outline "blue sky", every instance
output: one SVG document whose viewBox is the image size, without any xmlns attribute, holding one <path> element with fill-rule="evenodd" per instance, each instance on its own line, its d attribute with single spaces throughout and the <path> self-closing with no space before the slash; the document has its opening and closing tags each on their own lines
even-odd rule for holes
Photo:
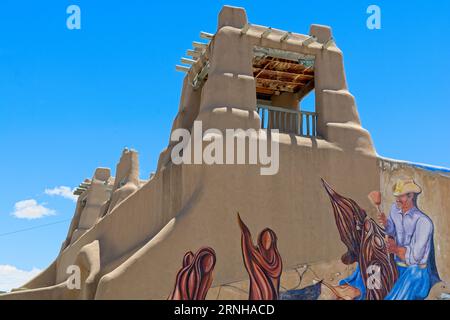
<svg viewBox="0 0 450 320">
<path fill-rule="evenodd" d="M 0 168 L 0 266 L 7 265 L 25 271 L 44 268 L 55 258 L 66 233 L 76 204 L 70 199 L 45 193 L 45 189 L 63 186 L 73 187 L 92 174 L 95 167 L 104 166 L 114 168 L 124 147 L 132 147 L 140 152 L 141 176 L 146 179 L 155 169 L 159 154 L 167 143 L 172 121 L 177 111 L 183 75 L 175 71 L 175 66 L 201 31 L 215 32 L 218 13 L 223 3 L 246 7 L 249 22 L 307 34 L 311 23 L 331 25 L 338 45 L 344 52 L 346 71 L 350 90 L 356 98 L 363 126 L 371 132 L 378 152 L 382 156 L 450 167 L 450 104 L 449 100 L 450 44 L 448 33 L 450 29 L 450 1 L 330 1 L 283 1 L 282 6 L 273 1 L 170 1 L 158 2 L 139 0 L 132 1 L 78 0 L 42 1 L 2 0 L 0 4 L 0 145 L 2 150 Z M 39 219 L 20 219 L 12 215 L 18 202 L 33 199 L 33 211 L 48 214 Z M 382 30 L 369 30 L 366 26 L 366 9 L 371 4 L 379 5 L 382 15 Z M 81 7 L 81 30 L 68 30 L 66 26 L 66 9 L 71 3 Z M 7 235 L 1 234 L 59 221 L 63 222 L 34 230 Z"/>
</svg>

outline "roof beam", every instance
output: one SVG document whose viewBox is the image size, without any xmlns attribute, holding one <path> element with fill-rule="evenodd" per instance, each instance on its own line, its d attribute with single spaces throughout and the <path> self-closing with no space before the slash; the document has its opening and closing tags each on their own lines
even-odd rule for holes
<svg viewBox="0 0 450 320">
<path fill-rule="evenodd" d="M 314 80 L 311 80 L 297 92 L 296 93 L 296 97 L 299 101 L 300 100 L 304 97 L 311 91 L 314 89 L 315 85 L 315 84 Z"/>
<path fill-rule="evenodd" d="M 266 80 L 277 81 L 281 83 L 284 83 L 288 85 L 305 85 L 311 80 L 300 79 L 294 80 L 296 79 L 286 79 L 267 76 L 267 74 L 263 74 L 258 77 L 254 78 L 257 79 Z"/>
<path fill-rule="evenodd" d="M 275 91 L 274 90 L 262 87 L 256 87 L 256 93 L 259 93 L 269 95 L 274 95 L 275 93 Z"/>
<path fill-rule="evenodd" d="M 300 73 L 286 72 L 282 71 L 265 69 L 261 68 L 254 68 L 253 70 L 254 74 L 258 77 L 264 78 L 273 79 L 284 81 L 295 82 L 305 82 L 305 83 L 312 79 L 314 79 L 314 75 L 307 75 Z"/>
<path fill-rule="evenodd" d="M 207 40 L 212 40 L 214 36 L 214 34 L 209 33 L 202 31 L 200 33 L 200 38 Z"/>
<path fill-rule="evenodd" d="M 280 91 L 293 93 L 297 91 L 297 90 L 305 85 L 298 83 L 287 82 L 275 80 L 266 79 L 258 78 L 256 80 L 256 86 L 257 86 L 270 89 L 276 91 Z"/>
<path fill-rule="evenodd" d="M 281 61 L 270 60 L 265 58 L 266 59 L 262 59 L 259 61 L 254 61 L 253 67 L 258 68 L 264 68 L 268 70 L 280 71 L 284 72 L 295 73 L 302 73 L 306 68 L 305 66 L 300 64 Z M 268 64 L 267 66 L 265 65 Z"/>
<path fill-rule="evenodd" d="M 193 47 L 197 49 L 206 49 L 207 45 L 208 44 L 194 41 L 193 43 Z"/>
<path fill-rule="evenodd" d="M 307 55 L 295 52 L 272 48 L 265 47 L 255 46 L 253 50 L 255 57 L 264 58 L 273 58 L 277 59 L 288 60 L 287 62 L 300 63 L 303 61 L 307 62 L 309 64 L 314 65 L 315 56 L 311 55 Z M 280 41 L 284 41 L 289 37 L 290 33 L 289 32 L 281 35 Z"/>
<path fill-rule="evenodd" d="M 194 57 L 192 58 L 197 58 L 201 56 L 201 52 L 193 50 L 187 50 L 186 54 L 189 56 Z"/>
<path fill-rule="evenodd" d="M 176 71 L 184 72 L 188 72 L 190 68 L 186 66 L 176 65 L 175 68 L 176 66 Z"/>
<path fill-rule="evenodd" d="M 181 63 L 186 64 L 192 65 L 197 61 L 192 59 L 182 57 L 181 59 Z"/>
</svg>

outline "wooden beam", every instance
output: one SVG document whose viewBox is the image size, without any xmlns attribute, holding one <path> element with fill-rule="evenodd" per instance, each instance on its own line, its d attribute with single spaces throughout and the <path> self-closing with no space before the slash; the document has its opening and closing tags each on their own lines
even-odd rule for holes
<svg viewBox="0 0 450 320">
<path fill-rule="evenodd" d="M 193 50 L 187 50 L 187 55 L 192 56 L 194 58 L 199 58 L 201 56 L 201 52 Z"/>
<path fill-rule="evenodd" d="M 254 71 L 254 75 L 255 79 L 257 77 L 276 80 L 300 83 L 305 83 L 305 84 L 311 80 L 315 78 L 311 75 L 305 75 L 301 73 L 300 74 L 296 73 L 279 71 L 275 70 L 271 70 L 258 68 L 254 68 L 253 71 Z"/>
<path fill-rule="evenodd" d="M 190 68 L 185 66 L 179 65 L 174 66 L 176 67 L 176 71 L 185 72 L 189 72 Z"/>
<path fill-rule="evenodd" d="M 270 89 L 276 91 L 280 91 L 293 93 L 296 92 L 304 86 L 303 84 L 299 83 L 288 82 L 268 79 L 257 78 L 256 81 L 256 86 L 259 87 Z"/>
<path fill-rule="evenodd" d="M 258 77 L 255 77 L 255 79 L 273 80 L 281 82 L 288 84 L 298 84 L 305 85 L 310 81 L 309 79 L 305 79 L 299 78 L 295 79 L 294 77 L 285 77 L 274 74 L 270 74 L 264 71 L 260 73 Z"/>
<path fill-rule="evenodd" d="M 298 100 L 300 100 L 304 97 L 311 91 L 314 89 L 315 85 L 315 83 L 314 79 L 312 79 L 296 93 L 296 96 Z"/>
<path fill-rule="evenodd" d="M 253 68 L 254 72 L 254 74 L 253 72 L 255 78 L 257 78 L 261 73 L 267 66 L 266 64 L 263 68 L 259 69 L 259 71 L 257 72 L 255 72 L 255 68 Z"/>
<path fill-rule="evenodd" d="M 303 71 L 303 74 L 308 75 L 314 75 L 314 68 L 311 66 L 307 68 Z"/>
<path fill-rule="evenodd" d="M 208 40 L 212 40 L 214 36 L 215 35 L 207 32 L 201 31 L 200 34 L 200 38 Z"/>
<path fill-rule="evenodd" d="M 256 93 L 264 94 L 269 95 L 274 95 L 275 93 L 275 91 L 274 90 L 262 87 L 258 87 L 257 85 L 256 89 Z"/>
<path fill-rule="evenodd" d="M 192 65 L 195 64 L 196 60 L 191 59 L 182 57 L 181 59 L 181 63 L 186 64 Z"/>
<path fill-rule="evenodd" d="M 194 48 L 199 49 L 206 49 L 207 45 L 208 44 L 204 43 L 194 41 L 193 44 L 192 42 Z"/>
<path fill-rule="evenodd" d="M 291 62 L 279 61 L 270 60 L 266 58 L 262 59 L 256 59 L 253 63 L 253 67 L 256 68 L 264 68 L 268 70 L 280 71 L 285 72 L 294 73 L 298 73 L 296 74 L 302 73 L 307 69 L 304 65 L 296 63 Z M 311 74 L 311 72 L 308 73 Z"/>
</svg>

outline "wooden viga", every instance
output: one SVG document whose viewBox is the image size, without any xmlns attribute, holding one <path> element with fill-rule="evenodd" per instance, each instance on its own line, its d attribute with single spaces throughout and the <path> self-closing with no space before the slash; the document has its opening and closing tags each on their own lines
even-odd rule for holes
<svg viewBox="0 0 450 320">
<path fill-rule="evenodd" d="M 279 297 L 280 280 L 282 272 L 282 260 L 277 248 L 277 237 L 274 231 L 268 228 L 262 230 L 258 237 L 258 242 L 257 247 L 253 245 L 251 233 L 248 228 L 241 219 L 238 212 L 238 222 L 241 229 L 241 237 L 242 253 L 245 267 L 249 275 L 250 281 L 249 296 L 249 300 L 277 300 Z"/>
<path fill-rule="evenodd" d="M 335 219 L 341 239 L 346 246 L 348 250 L 341 258 L 344 264 L 351 264 L 355 262 L 359 263 L 360 270 L 366 289 L 366 294 L 365 299 L 370 300 L 381 300 L 389 293 L 398 277 L 398 271 L 392 254 L 388 254 L 385 240 L 386 235 L 383 229 L 372 219 L 367 217 L 366 213 L 354 200 L 342 196 L 333 190 L 327 182 L 322 179 L 322 182 L 330 198 L 333 209 Z"/>
<path fill-rule="evenodd" d="M 175 284 L 173 291 L 167 300 L 204 300 L 211 285 L 213 279 L 212 274 L 216 261 L 216 255 L 214 250 L 209 247 L 204 247 L 199 249 L 195 255 L 190 251 L 185 254 L 183 258 L 182 266 L 177 274 Z"/>
</svg>

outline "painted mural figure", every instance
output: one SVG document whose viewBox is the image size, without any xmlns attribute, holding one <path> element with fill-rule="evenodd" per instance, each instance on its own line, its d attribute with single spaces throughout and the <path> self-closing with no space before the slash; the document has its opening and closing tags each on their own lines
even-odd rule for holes
<svg viewBox="0 0 450 320">
<path fill-rule="evenodd" d="M 184 255 L 181 269 L 177 273 L 173 291 L 167 300 L 205 300 L 207 294 L 213 280 L 213 274 L 212 276 L 216 261 L 216 255 L 214 250 L 209 247 L 202 247 L 194 254 L 193 252 L 189 251 Z"/>
<path fill-rule="evenodd" d="M 253 245 L 252 237 L 249 229 L 241 219 L 239 213 L 237 215 L 239 225 L 241 229 L 241 242 L 243 259 L 245 267 L 250 277 L 249 300 L 277 300 L 279 297 L 280 280 L 282 272 L 282 260 L 277 248 L 277 236 L 273 230 L 266 228 L 260 232 L 257 242 L 257 246 Z"/>
<path fill-rule="evenodd" d="M 399 276 L 394 254 L 388 252 L 388 236 L 383 228 L 378 225 L 373 219 L 367 218 L 364 223 L 359 263 L 358 266 L 360 270 L 362 278 L 368 290 L 360 295 L 360 299 L 371 300 L 384 300 L 394 286 Z"/>
<path fill-rule="evenodd" d="M 435 283 L 440 281 L 435 262 L 433 235 L 433 231 L 434 227 L 431 219 L 417 207 L 417 199 L 423 189 L 411 179 L 406 180 L 400 180 L 393 186 L 393 194 L 397 200 L 392 206 L 388 217 L 383 213 L 379 212 L 379 221 L 385 228 L 385 232 L 390 236 L 387 242 L 387 246 L 388 252 L 394 254 L 398 272 L 398 278 L 393 287 L 385 298 L 387 300 L 416 300 L 425 299 L 428 295 L 431 288 Z M 349 278 L 341 280 L 340 284 L 348 284 L 356 287 L 363 292 L 366 290 L 359 267 Z"/>
</svg>

